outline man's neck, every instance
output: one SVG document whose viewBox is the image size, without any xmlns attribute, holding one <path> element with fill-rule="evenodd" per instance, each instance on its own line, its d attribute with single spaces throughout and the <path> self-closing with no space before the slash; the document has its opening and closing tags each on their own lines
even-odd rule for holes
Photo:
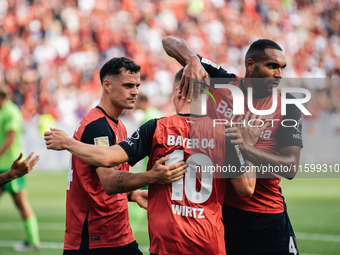
<svg viewBox="0 0 340 255">
<path fill-rule="evenodd" d="M 123 111 L 123 109 L 118 109 L 118 108 L 111 105 L 106 104 L 101 100 L 98 105 L 100 107 L 104 110 L 107 115 L 113 119 L 118 120 L 121 115 Z"/>
<path fill-rule="evenodd" d="M 202 108 L 203 108 L 201 104 L 201 100 L 191 100 L 191 102 L 187 102 L 183 105 L 181 109 L 178 110 L 178 113 L 183 114 L 187 114 L 202 115 L 206 115 L 206 112 L 202 112 Z"/>
<path fill-rule="evenodd" d="M 253 88 L 253 96 L 251 97 L 258 99 L 264 98 L 270 96 L 268 95 L 263 95 L 260 93 L 256 93 L 256 92 L 251 82 L 250 78 L 243 78 L 242 80 L 241 78 L 240 85 L 241 89 L 244 93 L 244 94 L 248 96 L 248 88 L 251 87 Z"/>
</svg>

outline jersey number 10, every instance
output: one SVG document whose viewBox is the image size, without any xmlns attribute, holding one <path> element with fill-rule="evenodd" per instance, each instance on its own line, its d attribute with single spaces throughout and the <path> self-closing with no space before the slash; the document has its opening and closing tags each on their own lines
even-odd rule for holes
<svg viewBox="0 0 340 255">
<path fill-rule="evenodd" d="M 185 174 L 185 177 L 177 181 L 172 183 L 172 195 L 171 200 L 179 201 L 183 201 L 183 193 L 185 190 L 185 194 L 188 200 L 194 203 L 198 204 L 203 203 L 208 200 L 212 192 L 213 184 L 213 178 L 214 174 L 208 170 L 213 164 L 212 160 L 206 155 L 202 153 L 197 153 L 189 156 L 186 162 L 189 165 Z M 169 159 L 166 163 L 166 165 L 178 162 L 184 159 L 184 152 L 181 150 L 176 150 L 169 154 Z M 201 187 L 200 191 L 196 191 L 196 180 L 197 182 L 196 173 L 196 166 L 200 166 L 200 169 L 204 169 L 207 171 L 201 171 Z M 183 187 L 183 182 L 184 184 L 184 190 Z"/>
</svg>

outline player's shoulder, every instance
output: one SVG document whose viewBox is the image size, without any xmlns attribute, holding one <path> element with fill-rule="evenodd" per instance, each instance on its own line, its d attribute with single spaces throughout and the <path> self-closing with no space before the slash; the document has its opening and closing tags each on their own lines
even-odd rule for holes
<svg viewBox="0 0 340 255">
<path fill-rule="evenodd" d="M 13 102 L 9 100 L 5 103 L 5 104 L 3 108 L 6 111 L 3 111 L 11 114 L 19 114 L 17 115 L 21 114 L 19 107 Z"/>
<path fill-rule="evenodd" d="M 1 112 L 2 118 L 8 121 L 11 121 L 22 122 L 22 116 L 21 112 L 19 108 L 16 104 L 11 101 L 7 101 L 3 108 L 2 106 Z"/>
<path fill-rule="evenodd" d="M 83 126 L 93 125 L 99 121 L 97 120 L 104 119 L 105 119 L 104 115 L 99 111 L 95 108 L 93 108 L 87 114 L 83 115 L 85 116 L 81 119 L 80 124 Z"/>
<path fill-rule="evenodd" d="M 100 109 L 94 108 L 93 108 L 82 118 L 78 126 L 75 131 L 76 134 L 81 137 L 87 136 L 91 136 L 99 133 L 106 132 L 112 133 L 112 128 L 105 115 Z"/>
</svg>

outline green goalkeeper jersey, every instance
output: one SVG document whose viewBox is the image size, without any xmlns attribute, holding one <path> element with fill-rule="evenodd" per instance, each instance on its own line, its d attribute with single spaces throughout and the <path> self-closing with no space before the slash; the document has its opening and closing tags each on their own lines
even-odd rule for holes
<svg viewBox="0 0 340 255">
<path fill-rule="evenodd" d="M 5 153 L 0 156 L 0 170 L 8 170 L 11 166 L 13 162 L 19 155 L 19 153 L 23 151 L 21 141 L 23 122 L 22 115 L 17 105 L 12 102 L 9 99 L 0 110 L 0 148 L 2 147 L 7 137 L 7 132 L 12 130 L 16 132 L 15 138 L 13 143 L 10 147 Z"/>
</svg>

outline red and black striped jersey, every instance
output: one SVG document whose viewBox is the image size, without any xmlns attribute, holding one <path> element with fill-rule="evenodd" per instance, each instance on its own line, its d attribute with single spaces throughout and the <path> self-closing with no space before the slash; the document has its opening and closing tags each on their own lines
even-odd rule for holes
<svg viewBox="0 0 340 255">
<path fill-rule="evenodd" d="M 129 164 L 133 165 L 146 156 L 150 157 L 147 169 L 151 169 L 156 160 L 166 155 L 170 156 L 168 164 L 184 160 L 189 164 L 184 178 L 171 184 L 165 185 L 157 184 L 149 186 L 148 218 L 150 241 L 150 252 L 158 254 L 210 254 L 225 254 L 224 231 L 221 211 L 225 189 L 225 179 L 219 178 L 211 171 L 206 171 L 209 166 L 225 165 L 226 141 L 224 130 L 224 126 L 214 127 L 211 119 L 207 117 L 195 117 L 187 115 L 175 115 L 170 117 L 150 121 L 142 126 L 129 138 L 119 144 L 126 152 L 130 159 Z"/>
<path fill-rule="evenodd" d="M 95 171 L 95 167 L 88 164 L 76 157 L 72 155 L 71 166 L 68 179 L 66 205 L 66 227 L 64 245 L 64 250 L 79 250 L 82 239 L 83 227 L 88 231 L 89 245 L 89 249 L 99 248 L 125 246 L 135 240 L 130 227 L 127 204 L 128 202 L 126 193 L 121 194 L 107 195 L 104 190 Z M 74 139 L 85 143 L 106 146 L 111 146 L 126 139 L 126 130 L 121 121 L 112 119 L 105 113 L 103 109 L 98 106 L 90 111 L 81 121 L 74 134 Z M 118 170 L 125 171 L 129 171 L 129 167 L 127 163 L 117 166 Z"/>
<path fill-rule="evenodd" d="M 281 94 L 278 89 L 277 98 L 277 107 L 273 113 L 269 115 L 261 117 L 264 122 L 269 121 L 270 125 L 262 133 L 255 147 L 261 150 L 277 155 L 279 149 L 288 146 L 302 146 L 302 140 L 301 135 L 302 131 L 301 118 L 301 112 L 294 105 L 288 105 L 287 113 L 284 117 L 281 113 Z M 256 184 L 255 192 L 251 198 L 242 198 L 237 195 L 229 181 L 227 181 L 227 189 L 224 204 L 240 209 L 254 212 L 265 213 L 282 213 L 284 210 L 284 201 L 279 184 L 281 179 L 278 175 L 272 174 L 272 178 L 258 178 Z M 223 119 L 234 122 L 241 122 L 242 116 L 233 115 L 233 98 L 230 89 L 215 89 L 222 100 L 216 106 L 213 100 L 208 99 L 208 106 L 207 108 L 208 116 L 212 118 Z M 242 78 L 228 72 L 221 67 L 199 56 L 203 66 L 212 78 L 226 78 L 225 82 L 236 86 L 241 89 L 241 84 Z M 269 96 L 264 98 L 253 98 L 253 107 L 258 110 L 270 109 L 273 102 L 273 96 Z M 292 127 L 292 123 L 286 123 L 287 127 L 281 126 L 281 121 L 285 120 L 289 121 L 291 119 L 298 124 Z M 245 113 L 250 111 L 247 103 L 248 99 L 246 94 L 242 92 L 245 104 Z M 219 79 L 219 83 L 224 82 Z M 286 96 L 293 97 L 291 95 Z"/>
</svg>

